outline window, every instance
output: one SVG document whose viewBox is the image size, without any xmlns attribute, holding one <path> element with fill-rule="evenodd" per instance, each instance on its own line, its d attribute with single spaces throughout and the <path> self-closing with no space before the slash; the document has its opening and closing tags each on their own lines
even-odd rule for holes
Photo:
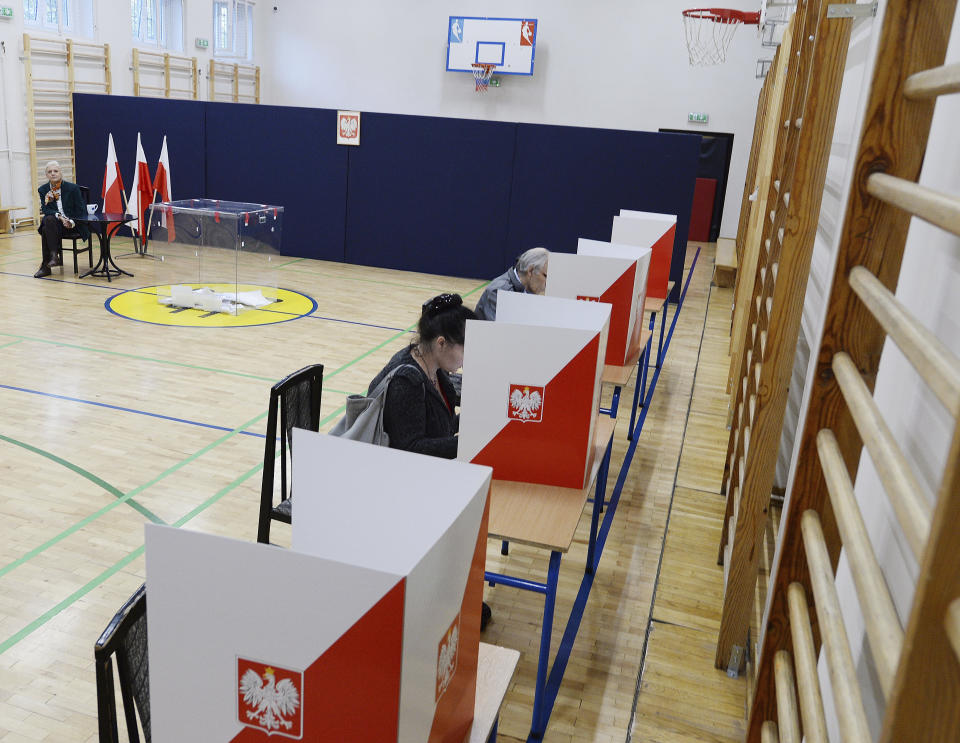
<svg viewBox="0 0 960 743">
<path fill-rule="evenodd" d="M 24 0 L 24 20 L 26 25 L 35 26 L 54 31 L 65 31 L 72 30 L 71 22 L 71 0 Z"/>
<path fill-rule="evenodd" d="M 183 51 L 183 36 L 182 27 L 183 5 L 182 0 L 131 0 L 132 37 L 136 42 L 176 51 Z"/>
<path fill-rule="evenodd" d="M 68 33 L 89 37 L 93 36 L 93 5 L 92 0 L 24 0 L 23 7 L 24 22 L 27 27 L 37 28 L 56 33 Z"/>
<path fill-rule="evenodd" d="M 253 58 L 253 9 L 254 3 L 249 0 L 214 0 L 213 6 L 214 46 L 214 55 L 249 60 Z"/>
</svg>

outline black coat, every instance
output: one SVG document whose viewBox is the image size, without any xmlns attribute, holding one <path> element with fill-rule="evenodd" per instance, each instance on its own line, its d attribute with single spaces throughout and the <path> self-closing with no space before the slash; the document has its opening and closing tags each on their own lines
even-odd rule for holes
<svg viewBox="0 0 960 743">
<path fill-rule="evenodd" d="M 411 354 L 411 349 L 407 347 L 394 355 L 383 369 L 371 382 L 368 389 L 373 390 L 384 376 L 395 367 L 406 364 L 415 368 L 400 369 L 390 382 L 384 408 L 384 427 L 390 438 L 390 447 L 454 460 L 457 454 L 457 434 L 460 418 L 449 409 L 437 389 L 428 379 Z M 444 370 L 438 370 L 437 374 L 439 383 L 452 407 L 459 405 L 459 397 Z"/>
<path fill-rule="evenodd" d="M 87 225 L 75 220 L 87 218 L 86 207 L 79 186 L 64 180 L 61 183 L 61 200 L 64 215 L 76 222 L 73 229 L 85 239 L 90 235 Z M 57 215 L 57 201 L 46 202 L 46 196 L 51 187 L 49 181 L 38 188 L 42 215 Z"/>
</svg>

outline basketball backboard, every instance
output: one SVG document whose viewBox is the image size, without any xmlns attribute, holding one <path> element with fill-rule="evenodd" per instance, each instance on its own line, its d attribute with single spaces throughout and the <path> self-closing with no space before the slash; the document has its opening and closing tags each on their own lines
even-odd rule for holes
<svg viewBox="0 0 960 743">
<path fill-rule="evenodd" d="M 533 75 L 537 27 L 537 19 L 494 18 L 451 16 L 448 22 L 448 38 L 447 71 L 473 72 L 473 63 L 487 63 L 496 65 L 495 74 Z"/>
</svg>

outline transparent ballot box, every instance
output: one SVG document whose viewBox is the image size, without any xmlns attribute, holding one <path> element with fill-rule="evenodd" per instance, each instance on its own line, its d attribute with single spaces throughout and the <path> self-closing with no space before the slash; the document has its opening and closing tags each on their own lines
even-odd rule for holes
<svg viewBox="0 0 960 743">
<path fill-rule="evenodd" d="M 277 301 L 277 281 L 276 274 L 282 230 L 283 207 L 260 204 L 203 199 L 188 199 L 155 204 L 150 215 L 150 239 L 148 249 L 155 255 L 158 302 L 170 306 L 236 314 L 248 309 L 265 307 Z"/>
</svg>

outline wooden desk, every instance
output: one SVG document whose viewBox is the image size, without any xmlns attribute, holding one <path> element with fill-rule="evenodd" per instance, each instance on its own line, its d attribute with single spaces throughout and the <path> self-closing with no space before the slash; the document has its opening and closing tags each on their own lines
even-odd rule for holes
<svg viewBox="0 0 960 743">
<path fill-rule="evenodd" d="M 546 583 L 487 571 L 483 577 L 491 585 L 499 584 L 543 594 L 545 598 L 534 700 L 531 733 L 542 738 L 553 702 L 545 700 L 548 677 L 556 668 L 561 679 L 569 656 L 569 650 L 564 654 L 562 643 L 552 670 L 549 666 L 552 629 L 561 558 L 571 545 L 591 487 L 596 483 L 585 572 L 591 579 L 600 560 L 596 550 L 599 514 L 604 502 L 615 420 L 606 415 L 600 415 L 595 428 L 594 444 L 596 455 L 587 486 L 581 489 L 563 488 L 497 480 L 492 480 L 488 527 L 489 537 L 518 542 L 551 550 Z M 582 610 L 578 613 L 575 606 L 568 619 L 565 632 L 575 634 L 582 617 Z M 606 519 L 612 516 L 613 506 Z"/>
<path fill-rule="evenodd" d="M 571 544 L 585 504 L 605 458 L 605 453 L 617 422 L 606 415 L 598 416 L 594 439 L 595 455 L 593 467 L 586 487 L 580 489 L 498 480 L 491 482 L 488 537 L 511 541 L 566 553 Z"/>
<path fill-rule="evenodd" d="M 496 740 L 497 723 L 503 700 L 520 658 L 519 651 L 481 642 L 479 648 L 474 719 L 468 740 L 469 743 L 483 743 Z"/>
<path fill-rule="evenodd" d="M 23 210 L 27 207 L 15 206 L 2 206 L 0 209 L 0 233 L 12 232 L 12 228 L 10 214 L 11 211 Z"/>
</svg>

